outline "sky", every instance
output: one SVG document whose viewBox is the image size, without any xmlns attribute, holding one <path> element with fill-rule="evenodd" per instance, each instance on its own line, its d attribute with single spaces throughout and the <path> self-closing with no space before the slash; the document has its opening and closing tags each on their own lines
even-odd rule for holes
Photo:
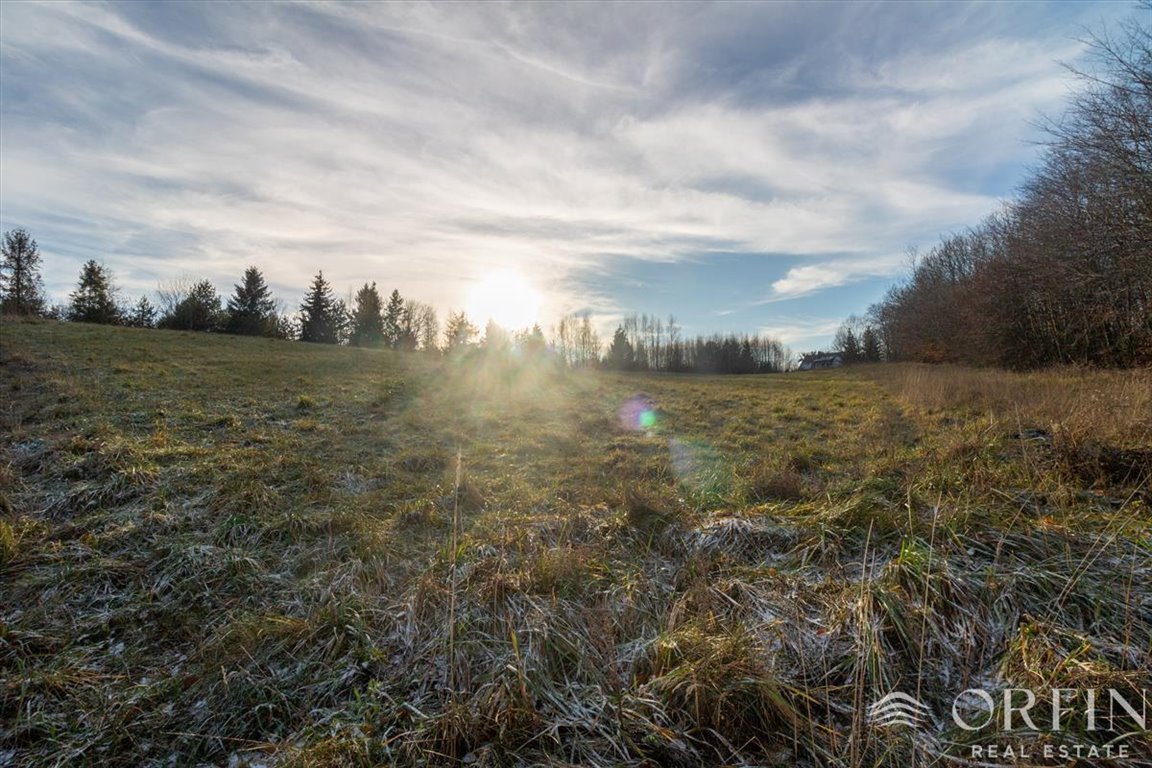
<svg viewBox="0 0 1152 768">
<path fill-rule="evenodd" d="M 48 293 L 64 302 L 87 258 L 104 262 L 129 301 L 173 278 L 209 279 L 227 296 L 247 265 L 258 265 L 284 304 L 293 309 L 320 268 L 342 296 L 368 280 L 446 311 L 469 306 L 470 292 L 492 274 L 514 275 L 513 285 L 532 287 L 545 328 L 566 312 L 591 312 L 606 336 L 625 313 L 674 314 L 685 333 L 764 332 L 800 351 L 827 347 L 839 322 L 879 299 L 905 266 L 909 246 L 929 247 L 945 233 L 973 225 L 1010 197 L 1038 156 L 1041 115 L 1058 116 L 1075 80 L 1064 66 L 1084 60 L 1083 36 L 1139 12 L 1130 2 L 465 4 L 159 3 L 43 4 L 0 2 L 0 230 L 25 227 L 40 244 Z"/>
</svg>

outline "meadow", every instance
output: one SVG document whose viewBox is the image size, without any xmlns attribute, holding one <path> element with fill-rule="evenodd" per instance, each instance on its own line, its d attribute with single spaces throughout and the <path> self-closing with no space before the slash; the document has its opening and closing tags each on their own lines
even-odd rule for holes
<svg viewBox="0 0 1152 768">
<path fill-rule="evenodd" d="M 1062 369 L 1026 374 L 936 366 L 878 365 L 823 372 L 717 377 L 570 371 L 542 362 L 468 355 L 456 359 L 281 341 L 4 318 L 0 343 L 0 766 L 365 766 L 374 765 L 803 766 L 976 765 L 972 743 L 1028 749 L 1027 764 L 1077 765 L 1076 757 L 1044 757 L 1044 746 L 1126 744 L 1123 759 L 1083 758 L 1079 765 L 1152 765 L 1150 733 L 1090 730 L 1083 698 L 1069 702 L 1062 731 L 964 731 L 949 717 L 956 693 L 971 688 L 1118 690 L 1135 700 L 1152 682 L 1152 372 Z M 927 708 L 915 727 L 887 726 L 869 717 L 869 706 L 894 689 L 916 696 Z M 1051 720 L 1051 701 L 1031 709 L 1036 722 Z"/>
</svg>

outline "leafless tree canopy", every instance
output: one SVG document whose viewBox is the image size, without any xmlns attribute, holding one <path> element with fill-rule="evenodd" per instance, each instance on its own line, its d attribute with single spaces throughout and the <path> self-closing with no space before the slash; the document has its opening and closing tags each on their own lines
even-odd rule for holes
<svg viewBox="0 0 1152 768">
<path fill-rule="evenodd" d="M 948 236 L 926 253 L 917 256 L 907 278 L 870 310 L 868 320 L 890 359 L 947 360 L 1025 368 L 1062 363 L 1114 366 L 1152 364 L 1152 68 L 1152 31 L 1147 22 L 1152 5 L 1143 4 L 1143 15 L 1132 19 L 1114 35 L 1089 36 L 1090 66 L 1074 72 L 1081 85 L 1062 118 L 1045 123 L 1049 139 L 1041 164 L 1023 186 L 1016 200 L 972 230 Z"/>
</svg>

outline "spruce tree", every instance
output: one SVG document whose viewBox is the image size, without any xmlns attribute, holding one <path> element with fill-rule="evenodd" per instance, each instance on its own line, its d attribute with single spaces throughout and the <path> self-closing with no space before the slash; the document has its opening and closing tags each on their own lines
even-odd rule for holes
<svg viewBox="0 0 1152 768">
<path fill-rule="evenodd" d="M 616 330 L 605 361 L 607 367 L 616 370 L 630 370 L 634 364 L 634 353 L 633 348 L 627 337 L 626 331 L 621 324 Z"/>
<path fill-rule="evenodd" d="M 400 347 L 403 339 L 404 325 L 404 302 L 398 290 L 394 289 L 390 296 L 389 301 L 383 316 L 383 330 L 385 343 L 392 348 Z"/>
<path fill-rule="evenodd" d="M 317 275 L 301 307 L 301 317 L 300 340 L 307 342 L 335 344 L 340 342 L 346 326 L 346 308 L 343 302 L 337 301 L 330 285 L 324 278 L 321 270 Z"/>
<path fill-rule="evenodd" d="M 342 299 L 337 299 L 334 304 L 332 314 L 332 325 L 335 330 L 336 339 L 335 343 L 340 344 L 347 342 L 351 321 L 351 311 L 346 302 Z"/>
<path fill-rule="evenodd" d="M 493 320 L 489 319 L 485 327 L 485 331 L 482 345 L 489 353 L 498 354 L 506 353 L 510 347 L 510 340 L 507 331 Z"/>
<path fill-rule="evenodd" d="M 146 296 L 142 296 L 136 304 L 123 313 L 125 324 L 131 327 L 146 328 L 155 328 L 157 311 Z"/>
<path fill-rule="evenodd" d="M 378 346 L 382 343 L 384 336 L 382 310 L 382 301 L 375 282 L 370 285 L 366 282 L 357 293 L 355 299 L 355 307 L 352 314 L 349 343 L 354 346 Z"/>
<path fill-rule="evenodd" d="M 735 372 L 741 374 L 750 374 L 756 372 L 756 362 L 750 339 L 746 338 L 741 342 L 739 356 Z"/>
<path fill-rule="evenodd" d="M 449 353 L 458 350 L 471 344 L 478 331 L 476 327 L 467 317 L 463 311 L 456 313 L 449 313 L 445 329 L 445 352 Z"/>
<path fill-rule="evenodd" d="M 235 292 L 228 302 L 228 317 L 226 328 L 227 333 L 245 335 L 263 335 L 272 333 L 273 316 L 275 311 L 275 302 L 262 274 L 258 268 L 251 266 L 245 271 L 242 284 L 234 285 Z"/>
<path fill-rule="evenodd" d="M 845 363 L 856 363 L 860 358 L 860 344 L 854 332 L 849 328 L 843 335 L 840 347 L 843 357 Z"/>
<path fill-rule="evenodd" d="M 209 280 L 203 280 L 194 284 L 183 299 L 174 307 L 172 311 L 161 319 L 159 324 L 161 328 L 202 332 L 219 330 L 223 325 L 222 302 L 213 285 Z"/>
<path fill-rule="evenodd" d="M 44 298 L 40 267 L 41 259 L 36 241 L 23 228 L 6 232 L 3 237 L 2 258 L 0 262 L 0 311 L 20 315 L 41 314 L 44 310 Z"/>
<path fill-rule="evenodd" d="M 878 337 L 874 329 L 870 325 L 864 329 L 862 336 L 863 359 L 868 362 L 879 362 L 881 358 L 880 346 Z"/>
<path fill-rule="evenodd" d="M 543 356 L 547 350 L 547 343 L 539 324 L 534 324 L 531 330 L 524 334 L 520 341 L 521 348 L 526 356 L 534 358 Z"/>
<path fill-rule="evenodd" d="M 110 271 L 103 265 L 99 264 L 94 260 L 89 260 L 83 265 L 77 289 L 70 296 L 70 303 L 68 311 L 68 319 L 75 322 L 83 322 L 107 324 L 115 324 L 120 322 L 120 311 L 115 300 L 115 292 Z"/>
</svg>

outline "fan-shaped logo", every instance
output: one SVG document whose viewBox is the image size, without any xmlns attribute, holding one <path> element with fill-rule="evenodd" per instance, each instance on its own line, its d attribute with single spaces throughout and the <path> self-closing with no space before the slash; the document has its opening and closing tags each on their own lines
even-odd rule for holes
<svg viewBox="0 0 1152 768">
<path fill-rule="evenodd" d="M 900 691 L 892 691 L 871 705 L 868 711 L 868 719 L 871 724 L 881 727 L 888 727 L 898 725 L 914 728 L 924 720 L 931 717 L 931 709 L 916 698 Z"/>
</svg>

